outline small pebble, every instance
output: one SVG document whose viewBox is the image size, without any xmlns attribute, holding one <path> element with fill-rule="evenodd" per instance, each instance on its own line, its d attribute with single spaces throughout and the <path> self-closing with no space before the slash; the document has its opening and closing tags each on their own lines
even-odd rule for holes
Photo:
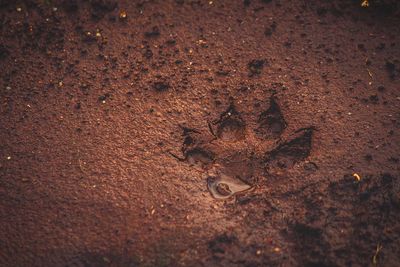
<svg viewBox="0 0 400 267">
<path fill-rule="evenodd" d="M 124 19 L 127 18 L 127 14 L 126 11 L 120 11 L 119 15 L 120 19 Z"/>
</svg>

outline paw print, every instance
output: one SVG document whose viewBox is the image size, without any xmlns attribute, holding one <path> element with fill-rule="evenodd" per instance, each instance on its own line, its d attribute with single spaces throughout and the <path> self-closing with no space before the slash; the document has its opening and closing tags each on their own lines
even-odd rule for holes
<svg viewBox="0 0 400 267">
<path fill-rule="evenodd" d="M 214 198 L 223 199 L 231 197 L 239 193 L 251 190 L 260 180 L 269 175 L 273 175 L 291 167 L 308 157 L 310 153 L 314 127 L 298 129 L 286 140 L 282 140 L 281 135 L 286 130 L 287 125 L 276 98 L 272 96 L 266 109 L 259 114 L 243 115 L 233 103 L 217 118 L 208 122 L 208 131 L 201 131 L 183 126 L 183 141 L 182 148 L 183 158 L 178 159 L 204 171 L 207 177 L 207 183 L 208 189 Z"/>
</svg>

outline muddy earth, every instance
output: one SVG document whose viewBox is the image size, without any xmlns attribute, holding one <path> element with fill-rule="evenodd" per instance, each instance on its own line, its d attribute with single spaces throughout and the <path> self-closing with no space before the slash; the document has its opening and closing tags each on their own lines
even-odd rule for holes
<svg viewBox="0 0 400 267">
<path fill-rule="evenodd" d="M 400 267 L 400 5 L 399 1 L 235 0 L 85 0 L 0 0 L 0 266 L 244 266 L 306 266 L 311 267 L 356 266 Z"/>
</svg>

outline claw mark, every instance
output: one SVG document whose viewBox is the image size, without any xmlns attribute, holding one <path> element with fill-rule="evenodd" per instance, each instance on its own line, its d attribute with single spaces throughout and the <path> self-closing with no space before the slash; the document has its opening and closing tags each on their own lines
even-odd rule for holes
<svg viewBox="0 0 400 267">
<path fill-rule="evenodd" d="M 190 133 L 196 133 L 200 134 L 200 132 L 198 130 L 187 127 L 183 125 L 179 124 L 178 126 L 182 129 L 183 133 L 183 135 L 188 135 Z"/>
<path fill-rule="evenodd" d="M 167 153 L 171 155 L 173 157 L 179 161 L 185 161 L 186 159 L 187 158 L 182 158 L 176 155 L 169 151 Z"/>
</svg>

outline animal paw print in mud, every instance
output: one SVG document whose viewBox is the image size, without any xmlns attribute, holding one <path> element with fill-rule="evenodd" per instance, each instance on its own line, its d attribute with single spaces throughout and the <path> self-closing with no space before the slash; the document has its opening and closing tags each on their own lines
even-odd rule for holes
<svg viewBox="0 0 400 267">
<path fill-rule="evenodd" d="M 213 197 L 219 199 L 225 199 L 253 188 L 262 179 L 288 168 L 309 156 L 310 152 L 313 133 L 313 127 L 300 129 L 294 132 L 288 140 L 282 140 L 281 137 L 287 126 L 286 122 L 276 99 L 272 96 L 269 103 L 269 107 L 256 116 L 252 112 L 246 113 L 240 112 L 233 103 L 216 119 L 208 123 L 208 131 L 204 132 L 182 126 L 184 139 L 182 147 L 183 158 L 181 160 L 199 168 L 206 174 L 208 188 Z"/>
</svg>

